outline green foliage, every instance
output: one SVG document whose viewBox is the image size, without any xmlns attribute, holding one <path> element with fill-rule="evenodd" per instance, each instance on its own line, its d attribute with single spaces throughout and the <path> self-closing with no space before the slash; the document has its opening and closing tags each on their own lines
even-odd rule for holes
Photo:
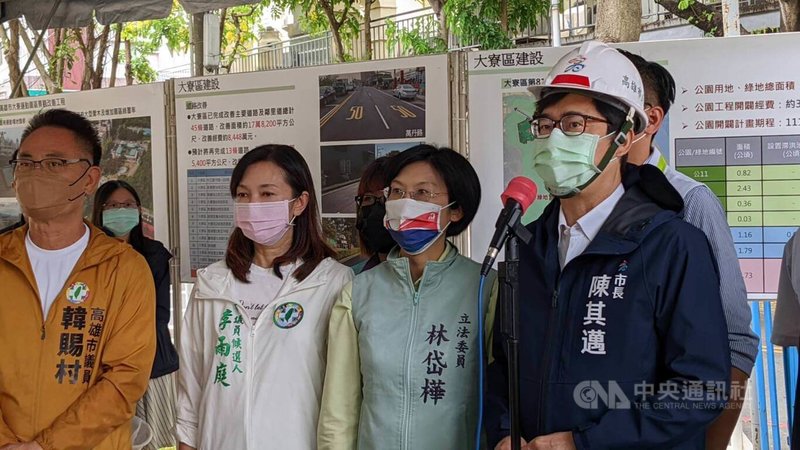
<svg viewBox="0 0 800 450">
<path fill-rule="evenodd" d="M 143 84 L 148 83 L 155 82 L 157 77 L 157 72 L 152 67 L 146 57 L 142 56 L 133 56 L 131 63 L 131 72 L 134 79 Z"/>
<path fill-rule="evenodd" d="M 122 27 L 121 41 L 131 41 L 131 72 L 135 80 L 140 83 L 146 83 L 155 81 L 157 74 L 149 63 L 147 57 L 156 54 L 164 43 L 171 53 L 188 52 L 190 40 L 189 22 L 190 18 L 175 0 L 173 4 L 173 8 L 170 15 L 164 19 L 133 22 L 128 22 Z M 124 60 L 124 51 L 120 49 L 120 60 Z"/>
<path fill-rule="evenodd" d="M 386 20 L 386 38 L 389 49 L 389 54 L 395 55 L 399 47 L 399 56 L 423 55 L 430 54 L 443 53 L 447 51 L 447 43 L 439 37 L 439 26 L 438 22 L 433 15 L 428 15 L 415 18 L 410 20 L 410 28 L 405 28 L 390 19 Z"/>
<path fill-rule="evenodd" d="M 759 29 L 753 30 L 752 29 L 751 34 L 765 34 L 780 33 L 780 28 L 778 27 L 766 27 Z"/>
<path fill-rule="evenodd" d="M 52 56 L 50 63 L 51 65 L 51 73 L 54 73 L 53 66 L 56 61 L 63 59 L 67 68 L 71 70 L 76 58 L 76 51 L 77 47 L 75 43 L 74 36 L 70 33 L 66 33 L 65 38 L 59 45 L 55 47 Z"/>
<path fill-rule="evenodd" d="M 484 49 L 490 49 L 509 48 L 513 46 L 512 37 L 530 28 L 534 28 L 540 15 L 547 12 L 549 5 L 548 1 L 540 0 L 447 0 L 444 6 L 444 11 L 448 26 L 453 33 L 461 39 L 463 44 L 478 44 Z M 503 1 L 507 7 L 508 30 L 504 30 L 501 24 Z"/>
<path fill-rule="evenodd" d="M 282 11 L 289 10 L 295 12 L 299 10 L 302 15 L 296 18 L 303 30 L 312 35 L 324 33 L 329 31 L 340 36 L 345 51 L 352 50 L 353 41 L 361 34 L 361 21 L 363 16 L 359 6 L 361 2 L 357 0 L 275 0 L 271 2 L 273 9 L 273 15 L 279 15 Z M 346 53 L 338 56 L 343 60 L 347 61 L 353 59 L 351 55 Z M 330 16 L 332 15 L 336 23 L 331 23 Z"/>
<path fill-rule="evenodd" d="M 270 4 L 270 0 L 263 0 L 259 3 L 254 5 L 247 5 L 228 8 L 224 11 L 225 21 L 222 28 L 221 39 L 221 56 L 222 66 L 229 69 L 233 62 L 247 51 L 254 43 L 258 41 L 259 23 L 262 16 Z"/>
</svg>

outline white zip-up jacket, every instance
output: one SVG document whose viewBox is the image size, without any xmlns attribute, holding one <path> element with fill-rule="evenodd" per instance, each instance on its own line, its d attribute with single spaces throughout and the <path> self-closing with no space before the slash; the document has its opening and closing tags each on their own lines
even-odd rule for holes
<svg viewBox="0 0 800 450">
<path fill-rule="evenodd" d="M 197 281 L 184 317 L 179 346 L 181 365 L 179 373 L 177 416 L 177 440 L 200 450 L 316 450 L 316 431 L 326 364 L 326 342 L 331 307 L 340 290 L 354 277 L 350 269 L 329 258 L 320 263 L 302 283 L 290 276 L 253 326 L 245 311 L 232 296 L 234 277 L 223 261 L 198 271 Z"/>
</svg>

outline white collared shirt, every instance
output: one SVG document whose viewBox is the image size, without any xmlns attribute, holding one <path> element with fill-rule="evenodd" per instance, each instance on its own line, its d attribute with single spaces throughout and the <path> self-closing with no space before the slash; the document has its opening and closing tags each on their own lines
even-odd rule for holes
<svg viewBox="0 0 800 450">
<path fill-rule="evenodd" d="M 577 256 L 584 252 L 592 240 L 596 237 L 604 223 L 608 218 L 625 191 L 621 183 L 612 194 L 575 222 L 574 226 L 568 227 L 562 206 L 559 212 L 559 239 L 558 244 L 560 265 L 563 270 L 566 264 Z"/>
</svg>

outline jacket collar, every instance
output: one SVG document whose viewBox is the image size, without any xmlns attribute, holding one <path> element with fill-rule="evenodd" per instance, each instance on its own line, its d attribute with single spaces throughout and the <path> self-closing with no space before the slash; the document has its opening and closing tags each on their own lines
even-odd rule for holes
<svg viewBox="0 0 800 450">
<path fill-rule="evenodd" d="M 236 280 L 232 273 L 223 260 L 197 272 L 195 299 L 218 299 L 227 300 L 235 303 L 233 288 Z M 327 283 L 331 265 L 335 262 L 330 258 L 325 258 L 307 278 L 300 283 L 293 275 L 289 275 L 279 291 L 276 298 L 284 296 L 291 292 L 295 292 L 314 288 Z M 295 268 L 302 264 L 302 260 L 298 259 L 295 263 Z"/>
<path fill-rule="evenodd" d="M 599 233 L 586 249 L 585 254 L 625 254 L 634 251 L 652 231 L 665 222 L 680 214 L 684 206 L 682 198 L 657 167 L 646 164 L 641 166 L 628 165 L 623 176 L 623 184 L 625 192 L 604 223 Z M 560 200 L 556 199 L 544 210 L 543 219 L 549 242 L 554 244 L 548 246 L 548 256 L 552 256 L 550 250 L 555 254 L 558 240 L 558 219 L 560 208 Z"/>
<path fill-rule="evenodd" d="M 455 263 L 459 255 L 459 251 L 453 244 L 446 240 L 446 249 L 442 256 L 436 261 L 427 261 L 422 278 L 427 282 L 432 280 L 437 283 L 442 277 L 438 276 Z M 410 271 L 409 257 L 400 256 L 400 247 L 396 246 L 389 254 L 386 261 L 399 278 L 405 280 L 412 286 L 414 285 Z"/>
<path fill-rule="evenodd" d="M 85 251 L 75 266 L 75 272 L 100 264 L 124 252 L 129 246 L 122 242 L 108 236 L 101 230 L 85 220 L 90 232 L 89 242 Z M 25 241 L 29 228 L 27 224 L 1 236 L 0 237 L 0 258 L 26 272 L 31 272 L 30 264 L 25 245 Z"/>
<path fill-rule="evenodd" d="M 87 246 L 72 270 L 72 274 L 78 273 L 88 268 L 99 265 L 110 259 L 119 255 L 130 248 L 127 244 L 107 236 L 104 232 L 87 221 L 83 221 L 89 227 L 90 237 Z M 38 292 L 37 284 L 26 248 L 25 242 L 29 227 L 27 224 L 0 236 L 0 258 L 19 269 L 24 275 L 31 286 Z"/>
</svg>

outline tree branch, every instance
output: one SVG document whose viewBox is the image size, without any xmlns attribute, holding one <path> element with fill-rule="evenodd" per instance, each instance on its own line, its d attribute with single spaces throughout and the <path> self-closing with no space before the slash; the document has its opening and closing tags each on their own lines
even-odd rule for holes
<svg viewBox="0 0 800 450">
<path fill-rule="evenodd" d="M 350 8 L 352 7 L 352 1 L 347 1 L 339 19 L 337 21 L 339 29 L 345 22 L 348 16 Z M 335 13 L 334 16 L 335 18 Z"/>
<path fill-rule="evenodd" d="M 33 62 L 45 85 L 47 93 L 54 93 L 58 91 L 58 86 L 51 77 L 48 71 L 43 63 L 39 54 L 33 52 L 33 45 L 26 29 L 22 27 L 20 35 L 29 55 L 33 54 Z M 38 47 L 42 50 L 45 46 L 45 45 L 44 43 Z M 49 60 L 52 57 L 48 57 Z"/>
<path fill-rule="evenodd" d="M 98 53 L 97 54 L 97 59 L 95 62 L 95 67 L 92 79 L 92 88 L 101 88 L 105 62 L 106 57 L 106 53 L 108 49 L 108 39 L 110 32 L 110 25 L 105 25 L 100 36 Z"/>
<path fill-rule="evenodd" d="M 79 28 L 73 28 L 72 30 L 75 37 L 81 50 L 85 53 L 87 52 L 87 47 L 85 42 L 83 39 L 82 30 Z"/>
<path fill-rule="evenodd" d="M 116 76 L 119 59 L 120 51 L 122 28 L 122 23 L 116 25 L 115 33 L 114 44 L 111 57 L 111 71 L 109 83 L 109 87 L 114 87 L 116 83 Z"/>
<path fill-rule="evenodd" d="M 687 9 L 680 9 L 678 1 L 674 0 L 655 0 L 655 2 L 665 8 L 666 10 L 680 18 L 686 20 L 693 25 L 705 32 L 714 36 L 719 37 L 723 36 L 724 32 L 724 26 L 721 12 L 710 6 L 698 1 L 692 1 Z"/>
</svg>

